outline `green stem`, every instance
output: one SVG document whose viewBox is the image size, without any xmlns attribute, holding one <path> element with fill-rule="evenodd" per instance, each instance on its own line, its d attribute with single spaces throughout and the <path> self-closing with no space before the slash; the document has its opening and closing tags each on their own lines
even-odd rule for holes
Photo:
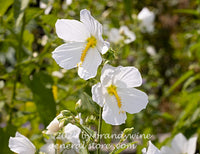
<svg viewBox="0 0 200 154">
<path fill-rule="evenodd" d="M 18 64 L 20 64 L 21 60 L 22 44 L 23 40 L 23 35 L 25 27 L 25 16 L 24 14 L 22 21 L 22 25 L 20 33 L 19 41 L 17 50 L 16 51 L 16 58 L 17 64 L 14 66 L 16 67 L 16 71 L 13 88 L 13 92 L 10 105 L 11 105 L 10 108 L 9 115 L 10 115 L 9 119 L 9 123 L 13 122 L 12 121 L 12 115 L 13 117 L 12 111 L 14 103 L 15 98 L 16 96 L 17 82 L 19 75 L 19 66 Z"/>
<path fill-rule="evenodd" d="M 89 135 L 90 138 L 93 142 L 94 140 L 94 139 L 91 135 L 79 122 L 74 118 L 77 124 L 81 129 L 82 130 L 88 135 Z"/>
<path fill-rule="evenodd" d="M 102 113 L 103 109 L 104 108 L 100 107 L 99 115 L 99 119 L 98 132 L 98 145 L 100 144 L 100 140 L 101 138 L 100 137 L 102 125 Z M 97 147 L 99 147 L 97 150 L 97 154 L 100 154 L 100 149 L 101 151 L 100 146 Z"/>
</svg>

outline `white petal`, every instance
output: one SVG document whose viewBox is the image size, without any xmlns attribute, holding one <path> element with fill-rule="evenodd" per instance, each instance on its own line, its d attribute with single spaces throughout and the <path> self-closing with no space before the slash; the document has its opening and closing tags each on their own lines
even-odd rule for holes
<svg viewBox="0 0 200 154">
<path fill-rule="evenodd" d="M 98 41 L 97 46 L 98 51 L 102 53 L 100 54 L 105 54 L 108 50 L 110 46 L 110 43 L 106 41 L 103 41 L 103 39 L 100 41 Z"/>
<path fill-rule="evenodd" d="M 126 35 L 126 40 L 125 38 L 124 43 L 128 44 L 132 42 L 136 39 L 136 37 L 135 33 L 129 30 L 127 26 L 121 26 L 120 28 L 120 32 L 124 33 L 125 37 Z"/>
<path fill-rule="evenodd" d="M 79 67 L 78 72 L 79 76 L 85 80 L 87 80 L 96 76 L 98 67 L 101 64 L 102 60 L 102 59 L 99 53 L 96 48 L 90 48 L 87 52 L 86 56 L 81 66 Z"/>
<path fill-rule="evenodd" d="M 36 150 L 35 146 L 31 143 L 29 139 L 17 132 L 16 133 L 16 137 L 10 137 L 9 142 L 9 146 L 10 150 L 16 153 L 23 154 L 28 154 L 26 153 L 33 154 L 34 154 Z"/>
<path fill-rule="evenodd" d="M 187 151 L 184 152 L 187 152 L 189 154 L 194 154 L 196 150 L 196 146 L 197 138 L 196 136 L 191 138 L 190 138 L 187 145 Z"/>
<path fill-rule="evenodd" d="M 111 83 L 112 85 L 112 79 L 114 72 L 116 69 L 116 67 L 111 67 L 113 66 L 107 64 L 105 65 L 104 66 L 101 72 L 101 77 L 100 78 L 101 82 L 104 87 L 109 86 Z"/>
<path fill-rule="evenodd" d="M 155 18 L 155 14 L 152 12 L 147 9 L 149 8 L 143 8 L 142 10 L 138 15 L 138 19 L 142 21 L 141 26 L 143 32 L 147 31 L 148 32 L 153 32 L 154 28 L 154 27 L 153 23 Z"/>
<path fill-rule="evenodd" d="M 171 146 L 174 152 L 175 151 L 177 153 L 182 153 L 186 152 L 186 148 L 187 140 L 183 134 L 182 133 L 178 133 L 180 134 L 177 134 L 174 138 L 171 143 Z"/>
<path fill-rule="evenodd" d="M 133 67 L 123 67 L 119 66 L 116 71 L 115 74 L 114 80 L 114 84 L 118 87 L 124 88 L 137 87 L 141 85 L 142 83 L 142 78 L 140 73 L 137 68 Z"/>
<path fill-rule="evenodd" d="M 60 66 L 63 68 L 67 69 L 71 69 L 72 68 L 77 67 L 77 65 L 80 61 L 81 57 L 81 54 L 84 49 L 84 47 L 85 43 L 81 42 L 73 42 L 69 43 L 66 43 L 58 47 L 54 50 L 52 54 L 53 54 L 52 56 L 59 65 Z"/>
<path fill-rule="evenodd" d="M 146 154 L 160 154 L 160 150 L 151 143 L 151 141 L 149 141 L 149 143 L 148 150 Z"/>
<path fill-rule="evenodd" d="M 143 147 L 142 152 L 142 154 L 148 154 L 145 152 L 147 152 L 145 147 L 144 149 Z"/>
<path fill-rule="evenodd" d="M 124 123 L 125 123 L 126 117 L 127 119 L 126 112 L 122 113 L 123 112 L 120 112 L 118 105 L 117 107 L 117 102 L 114 96 L 106 96 L 105 104 L 103 108 L 102 118 L 103 118 L 106 123 L 113 125 L 120 125 Z"/>
<path fill-rule="evenodd" d="M 96 36 L 102 35 L 102 25 L 96 20 L 92 17 L 90 11 L 89 11 L 85 9 L 84 9 L 80 11 L 80 21 L 83 22 L 83 23 L 88 30 L 89 32 L 90 30 L 91 35 Z"/>
<path fill-rule="evenodd" d="M 102 25 L 96 20 L 92 17 L 90 11 L 89 11 L 85 9 L 83 9 L 82 11 L 81 9 L 80 15 L 80 19 L 88 30 L 92 36 L 94 36 L 97 40 L 97 47 L 98 51 L 102 53 L 102 54 L 106 53 L 109 48 L 110 44 L 107 42 L 103 40 L 102 35 Z"/>
<path fill-rule="evenodd" d="M 161 154 L 176 154 L 172 149 L 166 146 L 163 146 L 161 149 Z"/>
<path fill-rule="evenodd" d="M 123 110 L 124 110 L 129 113 L 131 113 L 131 114 L 140 112 L 142 109 L 146 108 L 146 106 L 148 102 L 148 96 L 143 92 L 134 88 L 117 88 L 117 90 L 118 94 L 121 99 L 122 105 Z"/>
<path fill-rule="evenodd" d="M 56 147 L 53 142 L 49 142 L 48 140 L 49 143 L 44 144 L 40 149 L 40 151 L 48 154 L 55 154 L 55 147 Z"/>
<path fill-rule="evenodd" d="M 70 123 L 66 125 L 64 129 L 65 136 L 67 139 L 69 141 L 74 144 L 80 144 L 79 136 L 81 132 L 81 129 L 75 125 L 74 125 Z"/>
<path fill-rule="evenodd" d="M 66 41 L 70 41 L 85 42 L 90 35 L 89 31 L 87 29 L 84 24 L 76 20 L 64 19 L 58 19 L 55 25 L 56 27 L 56 32 L 58 36 L 59 37 L 64 40 Z"/>
<path fill-rule="evenodd" d="M 155 18 L 155 14 L 153 12 L 149 11 L 149 9 L 145 7 L 145 8 L 142 9 L 138 15 L 138 19 L 143 21 L 147 23 L 153 22 Z"/>
<path fill-rule="evenodd" d="M 101 83 L 98 83 L 92 86 L 92 97 L 93 101 L 94 101 L 99 105 L 102 107 L 104 102 L 102 90 L 102 86 Z"/>
<path fill-rule="evenodd" d="M 52 120 L 48 126 L 47 125 L 47 130 L 46 134 L 52 134 L 58 131 L 59 131 L 60 127 L 59 126 L 59 121 L 57 119 L 57 117 L 53 119 L 53 122 Z"/>
<path fill-rule="evenodd" d="M 123 38 L 120 34 L 118 29 L 116 28 L 112 28 L 110 31 L 108 36 L 109 40 L 110 41 L 114 43 L 117 43 L 123 39 Z"/>
</svg>

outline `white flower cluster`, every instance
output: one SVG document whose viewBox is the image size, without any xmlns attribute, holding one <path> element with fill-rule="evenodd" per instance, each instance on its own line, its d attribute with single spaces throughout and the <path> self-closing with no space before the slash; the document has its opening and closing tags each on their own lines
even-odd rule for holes
<svg viewBox="0 0 200 154">
<path fill-rule="evenodd" d="M 103 40 L 102 35 L 102 25 L 98 21 L 93 18 L 88 10 L 85 9 L 80 11 L 80 18 L 81 22 L 76 20 L 61 19 L 56 22 L 56 32 L 58 36 L 66 42 L 66 43 L 56 48 L 53 53 L 53 57 L 60 66 L 66 69 L 70 69 L 78 66 L 78 73 L 81 78 L 87 80 L 96 76 L 98 67 L 102 61 L 100 54 L 105 54 L 109 47 L 109 43 Z M 146 107 L 148 102 L 148 98 L 146 94 L 132 87 L 139 87 L 142 83 L 142 79 L 140 74 L 138 70 L 134 67 L 124 67 L 120 66 L 115 68 L 107 64 L 102 68 L 101 81 L 92 87 L 92 96 L 93 100 L 103 108 L 103 112 L 102 116 L 105 121 L 106 122 L 113 125 L 120 125 L 125 122 L 126 118 L 126 112 L 133 114 L 139 112 Z M 129 43 L 135 40 L 135 35 L 129 31 L 127 27 L 125 26 L 120 28 L 123 33 L 129 37 L 125 41 L 125 43 Z"/>
<path fill-rule="evenodd" d="M 59 38 L 63 39 L 65 43 L 58 47 L 53 51 L 52 55 L 56 62 L 63 68 L 67 70 L 78 67 L 78 74 L 82 79 L 87 80 L 96 76 L 99 65 L 102 63 L 102 59 L 101 54 L 105 54 L 108 50 L 110 44 L 102 39 L 102 26 L 98 21 L 93 18 L 88 10 L 85 9 L 80 11 L 80 21 L 68 19 L 59 19 L 56 23 L 56 32 Z M 138 69 L 132 66 L 124 67 L 121 66 L 115 67 L 105 64 L 101 72 L 100 82 L 92 86 L 92 98 L 97 104 L 103 108 L 102 117 L 106 123 L 113 125 L 121 125 L 127 120 L 126 112 L 132 114 L 137 113 L 146 108 L 148 101 L 148 96 L 143 92 L 135 88 L 141 86 L 142 82 L 142 78 Z M 148 151 L 142 150 L 147 154 L 160 154 L 163 150 L 166 153 L 172 153 L 176 154 L 183 153 L 194 153 L 195 144 L 197 138 L 193 138 L 187 142 L 187 141 L 183 135 L 178 135 L 172 142 L 172 147 L 163 147 L 160 152 L 150 141 Z M 63 128 L 64 124 L 59 121 L 59 118 L 63 116 L 60 114 L 47 126 L 47 130 L 45 133 L 50 135 L 58 132 L 62 127 L 65 134 L 65 138 L 61 138 L 59 139 L 65 143 L 68 141 L 74 144 L 80 144 L 79 136 L 81 132 L 81 129 L 75 125 L 69 123 Z M 9 143 L 9 147 L 13 152 L 21 154 L 34 154 L 36 150 L 35 146 L 24 136 L 17 132 L 15 137 L 10 137 Z M 114 42 L 122 40 L 127 44 L 133 42 L 136 38 L 135 34 L 129 30 L 127 26 L 122 26 L 119 31 L 113 28 L 110 38 Z M 138 14 L 138 19 L 142 21 L 141 25 L 147 32 L 152 32 L 154 28 L 153 23 L 155 15 L 146 8 L 145 8 Z M 50 154 L 55 153 L 54 142 L 53 140 L 47 140 L 45 145 L 41 147 L 40 151 Z M 53 75 L 62 78 L 62 74 L 59 72 L 54 72 Z M 123 39 L 121 34 L 126 35 Z M 186 148 L 181 148 L 182 145 Z M 60 149 L 61 152 L 64 149 Z M 74 134 L 76 135 L 69 135 Z"/>
</svg>

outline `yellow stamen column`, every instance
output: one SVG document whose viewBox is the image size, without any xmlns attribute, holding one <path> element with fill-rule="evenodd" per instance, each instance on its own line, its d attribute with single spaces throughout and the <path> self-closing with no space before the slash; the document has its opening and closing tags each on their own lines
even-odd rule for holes
<svg viewBox="0 0 200 154">
<path fill-rule="evenodd" d="M 82 52 L 80 60 L 80 64 L 79 62 L 78 66 L 82 66 L 81 65 L 85 59 L 87 53 L 90 48 L 94 48 L 96 46 L 97 42 L 96 38 L 93 36 L 91 36 L 91 37 L 87 39 L 87 43 L 85 48 Z"/>
<path fill-rule="evenodd" d="M 117 104 L 119 108 L 120 110 L 122 105 L 121 99 L 118 94 L 117 91 L 117 87 L 113 85 L 109 85 L 111 86 L 107 87 L 108 95 L 109 93 L 112 97 L 114 95 L 117 101 Z M 122 113 L 125 111 L 121 111 Z M 119 113 L 120 113 L 120 112 L 119 111 Z"/>
</svg>

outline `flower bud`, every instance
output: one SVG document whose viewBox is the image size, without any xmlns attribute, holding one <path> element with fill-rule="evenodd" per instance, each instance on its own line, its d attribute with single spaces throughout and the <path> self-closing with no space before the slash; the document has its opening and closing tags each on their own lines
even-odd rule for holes
<svg viewBox="0 0 200 154">
<path fill-rule="evenodd" d="M 61 111 L 61 114 L 66 117 L 70 116 L 71 114 L 72 113 L 68 110 L 65 110 Z"/>
</svg>

